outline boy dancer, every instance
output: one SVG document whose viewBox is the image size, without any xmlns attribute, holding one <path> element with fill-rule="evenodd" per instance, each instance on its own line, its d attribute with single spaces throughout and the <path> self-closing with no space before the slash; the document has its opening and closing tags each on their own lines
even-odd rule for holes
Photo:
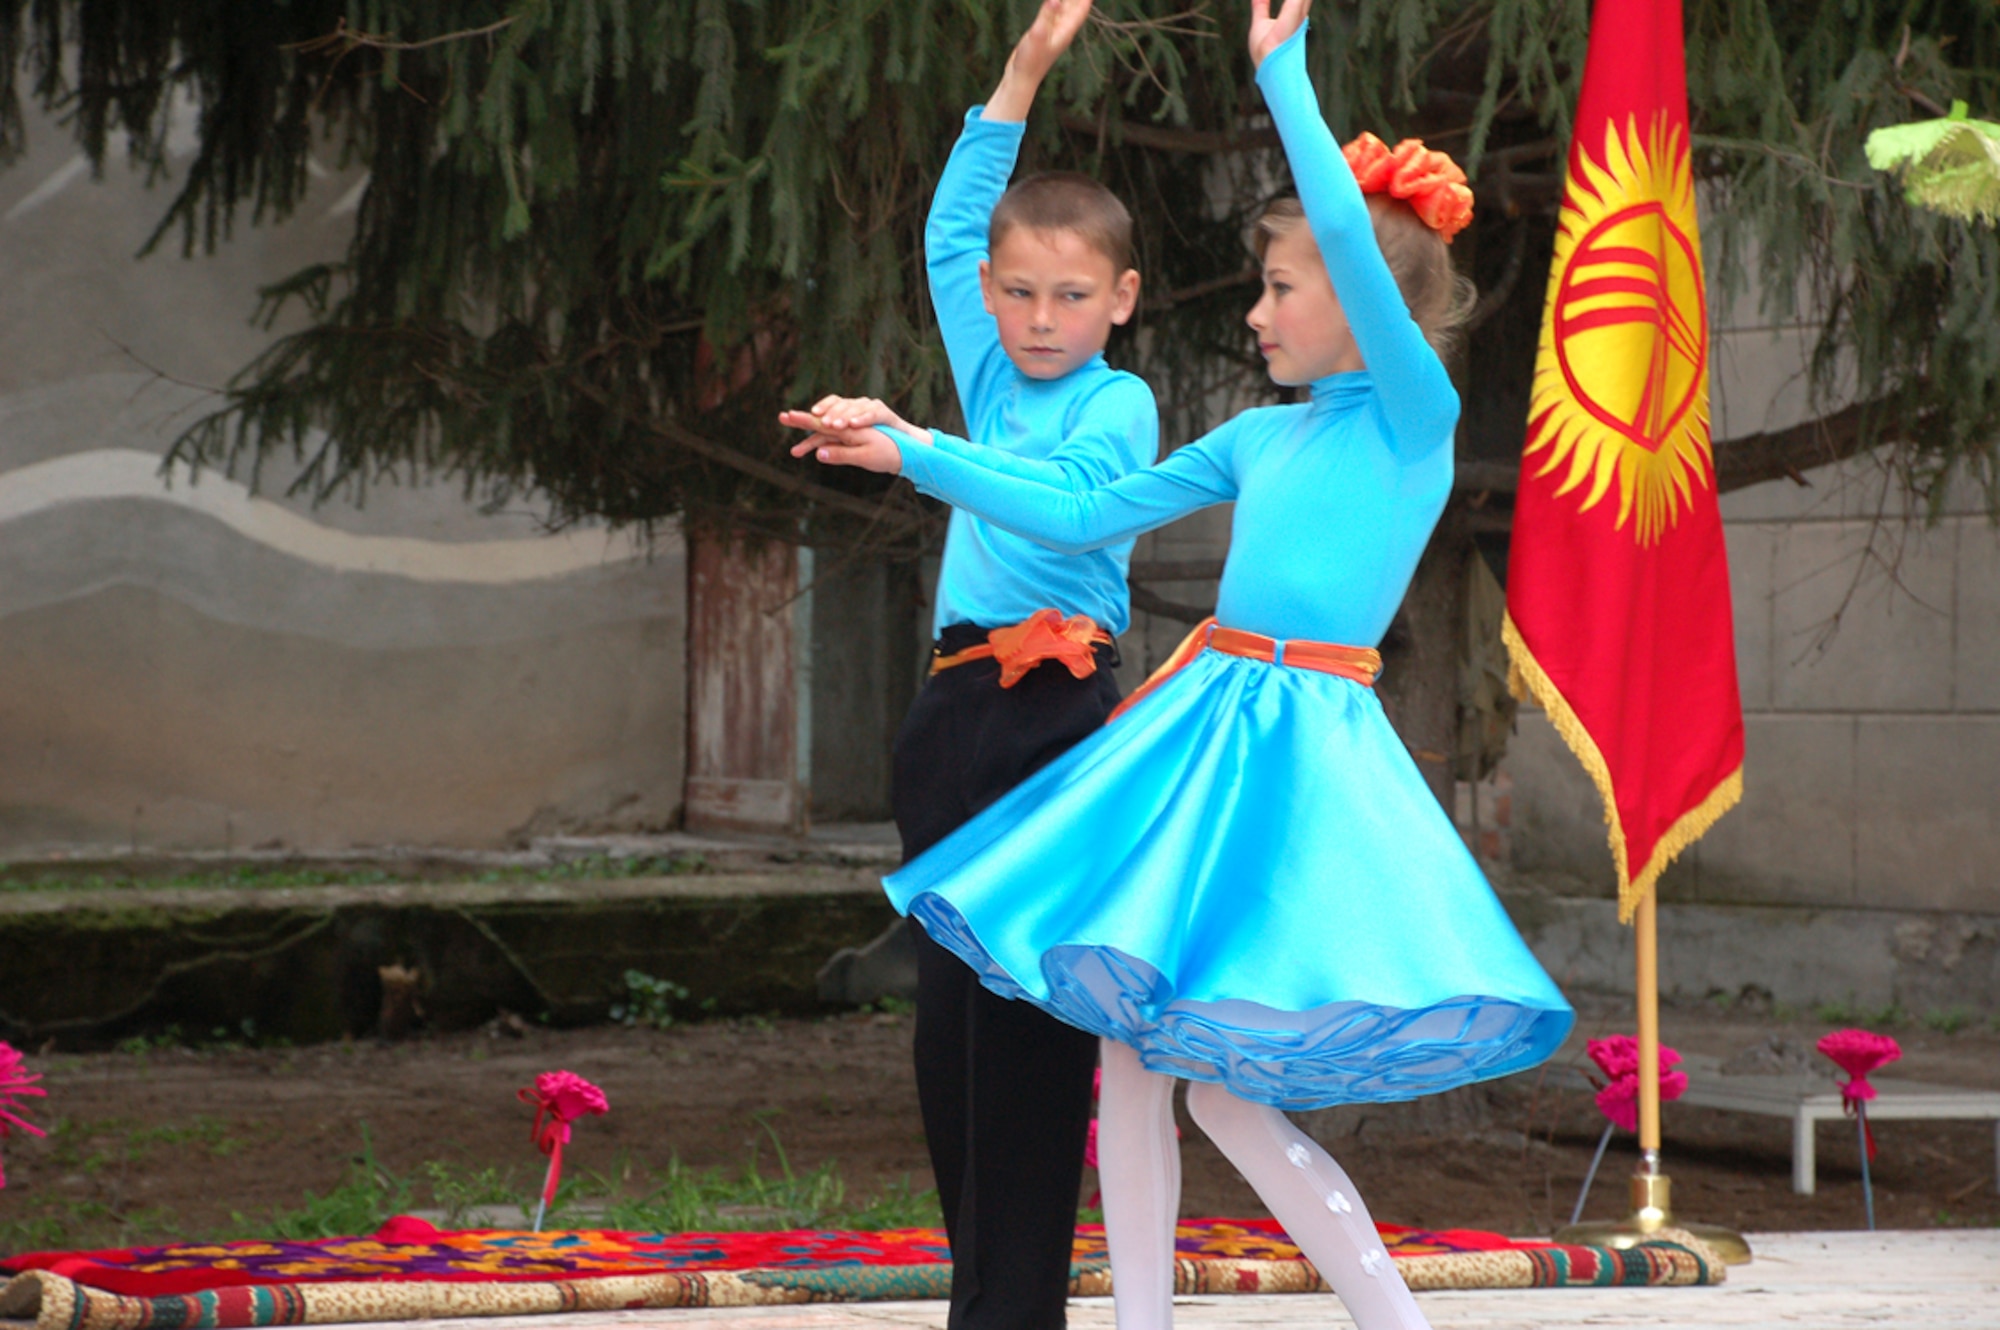
<svg viewBox="0 0 2000 1330">
<path fill-rule="evenodd" d="M 925 235 L 930 287 L 970 437 L 1022 457 L 1059 463 L 1103 484 L 1151 464 L 1157 452 L 1157 405 L 1143 380 L 1107 367 L 1101 353 L 1113 326 L 1127 322 L 1136 307 L 1140 275 L 1132 269 L 1129 213 L 1100 183 L 1072 174 L 1034 176 L 1007 190 L 1029 110 L 1042 80 L 1088 18 L 1090 0 L 1048 0 L 1014 50 L 991 100 L 972 111 L 937 187 Z M 984 989 L 971 969 L 912 922 L 920 974 L 914 1052 L 922 1114 L 954 1260 L 950 1330 L 1054 1330 L 1062 1326 L 1097 1051 L 1096 1037 Z M 1112 636 L 1128 627 L 1127 542 L 1082 556 L 1061 556 L 960 510 L 952 513 L 937 587 L 933 668 L 895 743 L 892 800 L 906 863 L 1102 724 L 1118 700 Z"/>
</svg>

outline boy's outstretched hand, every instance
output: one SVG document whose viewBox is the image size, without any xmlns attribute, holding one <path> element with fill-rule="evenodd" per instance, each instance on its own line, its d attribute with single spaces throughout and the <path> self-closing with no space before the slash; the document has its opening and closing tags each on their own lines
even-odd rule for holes
<svg viewBox="0 0 2000 1330">
<path fill-rule="evenodd" d="M 1091 0 L 1044 0 L 1032 24 L 1018 41 L 1010 57 L 1001 82 L 987 102 L 981 118 L 998 121 L 1024 121 L 1041 84 L 1058 58 L 1069 48 L 1091 13 Z"/>
<path fill-rule="evenodd" d="M 902 468 L 901 449 L 877 427 L 891 426 L 919 443 L 930 444 L 930 432 L 907 422 L 882 402 L 871 398 L 846 398 L 835 395 L 823 398 L 808 411 L 789 410 L 779 414 L 781 425 L 813 432 L 790 450 L 794 458 L 814 454 L 820 462 L 831 465 L 854 466 L 880 473 L 899 474 Z"/>
<path fill-rule="evenodd" d="M 1311 6 L 1311 0 L 1284 0 L 1276 17 L 1271 17 L 1269 0 L 1251 0 L 1249 31 L 1249 50 L 1254 66 L 1259 66 L 1270 53 L 1293 35 L 1305 22 Z"/>
</svg>

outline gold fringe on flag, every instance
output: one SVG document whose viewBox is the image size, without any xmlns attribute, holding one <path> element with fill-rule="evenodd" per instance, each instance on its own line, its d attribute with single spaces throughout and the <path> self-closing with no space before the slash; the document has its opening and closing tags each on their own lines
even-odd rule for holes
<svg viewBox="0 0 2000 1330">
<path fill-rule="evenodd" d="M 1679 817 L 1661 837 L 1636 877 L 1630 872 L 1626 834 L 1618 810 L 1613 780 L 1607 764 L 1591 733 L 1534 657 L 1510 614 L 1503 617 L 1502 634 L 1509 656 L 1509 688 L 1516 698 L 1541 705 L 1561 738 L 1581 762 L 1600 794 L 1619 888 L 1618 920 L 1629 924 L 1642 898 L 1653 888 L 1668 865 L 1743 797 L 1742 767 L 1733 770 L 1693 808 Z"/>
</svg>

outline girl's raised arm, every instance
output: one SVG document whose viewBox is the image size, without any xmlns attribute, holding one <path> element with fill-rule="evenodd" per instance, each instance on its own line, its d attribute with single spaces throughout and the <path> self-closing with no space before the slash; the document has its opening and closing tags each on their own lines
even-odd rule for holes
<svg viewBox="0 0 2000 1330">
<path fill-rule="evenodd" d="M 1450 443 L 1459 400 L 1446 370 L 1411 314 L 1377 241 L 1366 201 L 1318 106 L 1305 63 L 1304 46 L 1306 0 L 1288 0 L 1277 19 L 1269 18 L 1265 0 L 1252 0 L 1251 53 L 1261 59 L 1256 76 L 1284 146 L 1308 222 L 1394 436 L 1396 452 L 1411 459 Z"/>
</svg>

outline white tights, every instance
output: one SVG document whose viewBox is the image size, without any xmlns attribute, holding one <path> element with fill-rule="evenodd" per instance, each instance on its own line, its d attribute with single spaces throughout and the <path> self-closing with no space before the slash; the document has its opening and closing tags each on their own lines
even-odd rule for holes
<svg viewBox="0 0 2000 1330">
<path fill-rule="evenodd" d="M 1355 1187 L 1337 1163 L 1278 1110 L 1241 1099 L 1217 1084 L 1191 1083 L 1187 1094 L 1190 1115 L 1245 1178 L 1345 1304 L 1359 1330 L 1429 1330 L 1429 1325 L 1383 1246 Z M 1172 1107 L 1174 1078 L 1144 1069 L 1131 1046 L 1104 1039 L 1099 1110 L 1099 1167 L 1118 1330 L 1169 1330 L 1172 1323 L 1175 1225 L 1179 1209 L 1180 1167 Z"/>
</svg>

